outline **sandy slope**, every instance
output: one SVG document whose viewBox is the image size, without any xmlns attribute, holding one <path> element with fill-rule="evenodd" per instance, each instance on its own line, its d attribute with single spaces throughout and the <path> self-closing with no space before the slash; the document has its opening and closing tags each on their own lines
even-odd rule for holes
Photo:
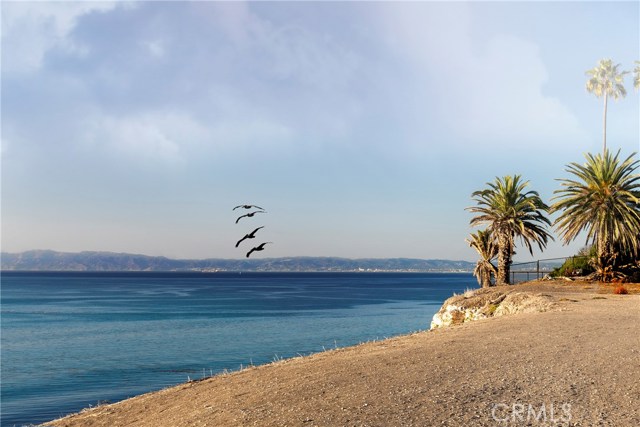
<svg viewBox="0 0 640 427">
<path fill-rule="evenodd" d="M 90 410 L 47 424 L 58 426 L 379 426 L 617 426 L 640 426 L 640 295 L 617 296 L 596 285 L 577 285 L 540 284 L 529 287 L 532 292 L 549 292 L 558 302 L 558 310 L 542 313 L 511 315 L 387 340 L 295 359 L 190 383 Z"/>
</svg>

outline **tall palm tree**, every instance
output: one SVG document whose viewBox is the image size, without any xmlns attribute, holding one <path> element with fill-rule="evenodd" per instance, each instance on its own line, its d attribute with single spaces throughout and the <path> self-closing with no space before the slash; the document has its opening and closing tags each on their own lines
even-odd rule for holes
<svg viewBox="0 0 640 427">
<path fill-rule="evenodd" d="M 634 73 L 634 87 L 636 90 L 640 90 L 640 61 L 635 61 L 635 65 L 636 65 L 633 71 Z"/>
<path fill-rule="evenodd" d="M 626 96 L 626 91 L 624 87 L 624 77 L 628 72 L 618 70 L 620 64 L 614 65 L 611 59 L 602 59 L 595 68 L 586 71 L 586 74 L 590 77 L 586 84 L 587 91 L 594 94 L 598 97 L 603 97 L 604 101 L 603 120 L 603 154 L 606 150 L 606 128 L 607 108 L 608 96 L 616 100 Z"/>
<path fill-rule="evenodd" d="M 478 230 L 477 232 L 470 235 L 470 239 L 466 239 L 467 243 L 479 253 L 480 259 L 478 260 L 473 273 L 476 277 L 479 283 L 483 288 L 492 286 L 491 281 L 491 276 L 496 274 L 497 270 L 491 261 L 497 256 L 498 247 L 491 233 L 487 231 Z"/>
<path fill-rule="evenodd" d="M 620 151 L 613 156 L 608 150 L 602 155 L 586 154 L 586 164 L 582 165 L 575 163 L 568 164 L 566 171 L 573 175 L 575 179 L 561 179 L 561 189 L 555 191 L 554 203 L 551 208 L 553 212 L 562 211 L 554 223 L 560 233 L 564 243 L 567 244 L 577 238 L 583 230 L 587 232 L 587 241 L 597 246 L 597 268 L 601 274 L 608 274 L 613 271 L 617 257 L 624 251 L 636 259 L 640 256 L 640 174 L 636 173 L 640 160 L 634 160 L 635 152 L 621 162 L 618 158 Z"/>
<path fill-rule="evenodd" d="M 551 224 L 544 214 L 549 208 L 543 202 L 536 191 L 524 191 L 530 182 L 523 182 L 520 175 L 496 177 L 494 183 L 487 183 L 489 188 L 472 193 L 472 198 L 476 201 L 477 206 L 467 208 L 469 212 L 480 214 L 470 221 L 471 226 L 487 224 L 487 230 L 494 235 L 498 246 L 498 266 L 496 278 L 496 285 L 509 284 L 511 259 L 514 252 L 514 238 L 518 236 L 531 253 L 533 253 L 532 243 L 536 243 L 541 250 L 545 247 L 549 238 L 553 239 L 544 226 Z"/>
</svg>

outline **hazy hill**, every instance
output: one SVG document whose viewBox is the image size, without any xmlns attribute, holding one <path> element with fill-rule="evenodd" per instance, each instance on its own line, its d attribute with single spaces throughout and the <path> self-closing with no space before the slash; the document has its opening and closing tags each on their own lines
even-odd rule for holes
<svg viewBox="0 0 640 427">
<path fill-rule="evenodd" d="M 379 259 L 352 259 L 332 257 L 302 257 L 239 259 L 211 259 L 195 260 L 183 259 L 179 260 L 162 257 L 122 253 L 102 252 L 87 252 L 71 253 L 46 250 L 33 250 L 20 253 L 1 253 L 1 270 L 39 271 L 363 271 L 472 271 L 474 264 L 466 261 L 430 260 L 401 258 Z"/>
</svg>

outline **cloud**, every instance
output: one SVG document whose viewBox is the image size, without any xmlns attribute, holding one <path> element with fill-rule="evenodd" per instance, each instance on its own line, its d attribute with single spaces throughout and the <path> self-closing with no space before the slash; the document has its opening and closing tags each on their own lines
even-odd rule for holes
<svg viewBox="0 0 640 427">
<path fill-rule="evenodd" d="M 62 49 L 69 53 L 80 55 L 86 53 L 87 47 L 74 42 L 69 36 L 82 16 L 96 12 L 105 12 L 125 3 L 113 2 L 91 2 L 3 2 L 2 9 L 2 28 L 3 72 L 15 73 L 20 72 L 31 72 L 40 68 L 48 51 L 55 48 Z"/>
<path fill-rule="evenodd" d="M 79 139 L 82 145 L 113 155 L 133 159 L 169 164 L 182 165 L 199 160 L 203 156 L 213 160 L 223 155 L 244 150 L 250 147 L 260 150 L 271 150 L 275 147 L 285 147 L 292 139 L 294 132 L 285 125 L 261 119 L 248 119 L 241 121 L 232 121 L 226 120 L 211 124 L 205 124 L 184 112 L 150 111 L 126 116 L 114 116 L 102 112 L 90 115 L 79 127 Z"/>
<path fill-rule="evenodd" d="M 185 147 L 192 143 L 203 140 L 206 134 L 206 129 L 188 116 L 180 113 L 154 112 L 122 117 L 115 117 L 104 114 L 93 116 L 86 120 L 84 127 L 83 143 L 91 145 L 101 150 L 138 159 L 174 163 L 181 163 L 185 162 L 184 151 Z"/>
<path fill-rule="evenodd" d="M 211 139 L 211 144 L 218 147 L 229 145 L 235 148 L 253 146 L 267 146 L 272 147 L 291 142 L 294 135 L 294 130 L 283 124 L 263 119 L 257 118 L 240 121 L 223 121 L 210 127 L 209 132 Z"/>
<path fill-rule="evenodd" d="M 412 143 L 420 150 L 445 138 L 455 144 L 482 142 L 483 147 L 511 146 L 516 136 L 519 143 L 554 144 L 563 139 L 584 136 L 572 112 L 558 99 L 543 93 L 548 74 L 535 43 L 507 35 L 475 40 L 472 8 L 464 3 L 406 3 L 340 4 L 349 25 L 332 24 L 334 8 L 320 4 L 284 8 L 253 3 L 199 2 L 184 4 L 149 2 L 110 17 L 107 13 L 81 24 L 81 17 L 115 8 L 115 3 L 33 3 L 29 6 L 9 8 L 8 28 L 3 28 L 3 38 L 17 36 L 20 21 L 26 22 L 25 42 L 34 46 L 34 56 L 19 57 L 21 48 L 9 52 L 9 63 L 24 67 L 39 67 L 47 50 L 61 48 L 74 52 L 89 51 L 81 60 L 48 68 L 47 91 L 53 91 L 58 98 L 40 99 L 41 90 L 32 96 L 29 121 L 39 113 L 44 130 L 52 109 L 73 102 L 71 118 L 56 121 L 68 131 L 63 139 L 73 141 L 86 137 L 115 152 L 171 161 L 189 161 L 197 145 L 212 154 L 249 147 L 286 147 L 296 144 L 311 149 L 344 146 L 355 151 L 398 152 L 400 159 Z M 142 22 L 109 36 L 112 27 L 123 22 Z M 16 88 L 9 103 L 25 98 Z M 79 132 L 72 118 L 86 122 Z M 25 80 L 22 85 L 28 94 L 30 83 Z"/>
<path fill-rule="evenodd" d="M 588 138 L 587 134 L 579 125 L 577 117 L 557 98 L 543 94 L 544 86 L 549 76 L 541 59 L 538 47 L 533 43 L 510 36 L 499 36 L 490 40 L 484 54 L 470 57 L 468 69 L 474 71 L 465 77 L 461 77 L 460 83 L 468 95 L 463 102 L 467 102 L 467 108 L 462 110 L 465 114 L 466 125 L 462 129 L 463 134 L 469 138 L 478 137 L 484 140 L 493 140 L 501 144 L 513 144 L 516 136 L 520 142 L 536 143 L 540 145 L 556 145 L 559 140 L 583 140 Z"/>
<path fill-rule="evenodd" d="M 148 52 L 151 56 L 156 58 L 160 58 L 164 57 L 165 53 L 165 48 L 164 43 L 160 40 L 150 40 L 152 41 L 147 41 L 140 43 Z"/>
<path fill-rule="evenodd" d="M 378 4 L 378 15 L 375 20 L 383 31 L 383 38 L 389 46 L 398 50 L 402 57 L 421 71 L 423 82 L 415 85 L 419 94 L 424 100 L 424 111 L 430 111 L 433 123 L 440 127 L 442 132 L 459 137 L 453 139 L 465 143 L 483 141 L 483 148 L 511 146 L 520 143 L 534 143 L 545 146 L 554 146 L 563 141 L 589 138 L 572 111 L 558 98 L 543 92 L 549 76 L 538 47 L 534 42 L 506 34 L 478 37 L 483 32 L 475 26 L 473 11 L 469 4 L 415 3 L 399 5 L 382 3 Z M 435 104 L 437 109 L 428 107 Z"/>
<path fill-rule="evenodd" d="M 9 150 L 10 144 L 11 146 L 10 140 L 3 135 L 2 136 L 0 143 L 0 156 L 1 158 L 5 158 Z"/>
<path fill-rule="evenodd" d="M 272 31 L 267 38 L 263 39 L 264 46 L 270 56 L 271 70 L 272 76 L 278 80 L 295 81 L 304 85 L 313 87 L 317 90 L 333 90 L 345 88 L 355 76 L 354 71 L 357 65 L 356 55 L 329 37 L 325 38 L 300 26 L 283 26 Z"/>
<path fill-rule="evenodd" d="M 214 123 L 222 127 L 229 126 L 217 120 L 228 120 L 231 124 L 247 119 L 252 125 L 260 127 L 260 123 L 273 123 L 270 133 L 279 133 L 274 129 L 283 126 L 297 134 L 329 135 L 324 141 L 344 137 L 350 127 L 349 123 L 360 110 L 357 105 L 359 101 L 353 94 L 353 86 L 357 85 L 362 67 L 359 54 L 350 40 L 341 38 L 334 28 L 318 28 L 296 14 L 284 17 L 274 12 L 282 9 L 274 5 L 267 9 L 254 2 L 246 3 L 209 2 L 194 4 L 199 17 L 193 22 L 194 27 L 204 26 L 211 37 L 201 42 L 196 62 L 206 74 L 202 76 L 201 84 L 209 92 L 211 109 L 219 112 Z M 309 4 L 310 10 L 319 11 L 326 10 L 325 6 Z M 300 139 L 302 144 L 310 139 Z"/>
</svg>

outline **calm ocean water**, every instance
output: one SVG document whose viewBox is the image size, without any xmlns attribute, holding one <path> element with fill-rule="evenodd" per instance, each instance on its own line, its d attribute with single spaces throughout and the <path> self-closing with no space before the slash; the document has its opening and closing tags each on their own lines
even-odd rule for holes
<svg viewBox="0 0 640 427">
<path fill-rule="evenodd" d="M 428 328 L 431 317 L 452 293 L 478 286 L 470 274 L 324 273 L 212 273 L 2 273 L 1 340 L 1 426 L 11 426 L 42 422 L 105 401 L 114 401 L 222 371 L 238 369 L 241 365 L 266 363 L 276 359 L 315 352 Z"/>
</svg>

